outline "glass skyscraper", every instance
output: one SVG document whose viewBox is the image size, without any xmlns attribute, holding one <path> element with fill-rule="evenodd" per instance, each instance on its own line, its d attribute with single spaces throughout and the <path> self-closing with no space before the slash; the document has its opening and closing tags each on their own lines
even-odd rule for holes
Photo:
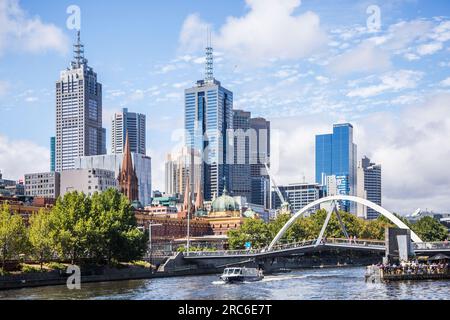
<svg viewBox="0 0 450 320">
<path fill-rule="evenodd" d="M 197 82 L 197 86 L 185 90 L 185 120 L 186 146 L 199 152 L 203 161 L 201 165 L 201 174 L 202 186 L 205 200 L 211 200 L 214 195 L 219 196 L 223 189 L 225 182 L 230 191 L 230 179 L 231 181 L 229 166 L 226 162 L 228 153 L 227 130 L 232 129 L 233 123 L 233 93 L 221 86 L 220 82 L 215 79 L 211 81 L 201 80 Z M 194 183 L 192 178 L 190 183 Z"/>
<path fill-rule="evenodd" d="M 227 137 L 227 131 L 233 128 L 233 93 L 220 85 L 222 84 L 213 77 L 213 52 L 212 48 L 209 44 L 206 50 L 206 66 L 205 79 L 197 81 L 196 86 L 185 90 L 185 118 L 184 120 L 186 145 L 191 153 L 200 154 L 201 163 L 195 166 L 191 163 L 190 170 L 192 189 L 194 190 L 195 177 L 200 177 L 200 187 L 203 192 L 204 200 L 210 200 L 215 196 L 219 196 L 223 190 L 225 185 L 230 190 L 231 171 L 226 159 L 229 155 L 229 145 Z M 193 172 L 199 170 L 200 174 Z"/>
<path fill-rule="evenodd" d="M 316 183 L 323 185 L 327 185 L 327 177 L 335 175 L 337 184 L 336 187 L 338 194 L 351 195 L 356 195 L 356 168 L 357 147 L 353 140 L 353 126 L 347 122 L 343 124 L 334 124 L 332 134 L 317 135 L 315 144 L 316 152 L 315 167 L 316 179 Z M 349 211 L 349 204 L 344 202 L 344 209 Z"/>
</svg>

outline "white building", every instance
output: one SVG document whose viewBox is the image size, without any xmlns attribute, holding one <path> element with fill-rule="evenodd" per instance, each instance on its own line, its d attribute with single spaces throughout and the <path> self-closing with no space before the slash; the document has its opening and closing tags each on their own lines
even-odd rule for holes
<svg viewBox="0 0 450 320">
<path fill-rule="evenodd" d="M 97 192 L 101 192 L 105 191 L 109 188 L 118 188 L 118 183 L 114 171 L 94 168 L 96 169 L 80 169 L 66 170 L 61 172 L 60 195 L 63 196 L 67 193 L 75 191 L 82 192 L 90 196 Z"/>
<path fill-rule="evenodd" d="M 60 194 L 60 174 L 57 172 L 46 172 L 44 173 L 39 173 L 25 174 L 25 179 L 24 183 L 25 187 L 25 195 L 30 196 L 48 198 L 58 198 Z"/>
<path fill-rule="evenodd" d="M 111 133 L 112 149 L 112 154 L 120 154 L 124 153 L 124 148 L 127 133 L 131 152 L 134 153 L 146 154 L 146 118 L 144 114 L 128 112 L 128 108 L 124 108 L 121 112 L 115 113 L 112 120 L 112 129 Z"/>
<path fill-rule="evenodd" d="M 78 156 L 98 155 L 106 153 L 106 143 L 105 130 L 102 126 L 102 86 L 97 80 L 97 75 L 92 68 L 88 66 L 88 61 L 84 57 L 84 46 L 82 45 L 78 33 L 78 41 L 74 46 L 74 59 L 71 64 L 71 67 L 65 70 L 60 73 L 60 78 L 56 83 L 56 171 L 69 170 L 74 168 L 74 164 L 73 159 Z"/>
<path fill-rule="evenodd" d="M 151 204 L 152 179 L 151 170 L 151 157 L 136 153 L 131 153 L 133 165 L 138 179 L 139 201 L 143 206 L 147 206 Z M 74 158 L 74 164 L 75 168 L 84 169 L 92 169 L 96 168 L 113 171 L 116 179 L 119 175 L 123 159 L 123 154 L 114 154 L 110 155 L 104 155 L 81 157 Z"/>
</svg>

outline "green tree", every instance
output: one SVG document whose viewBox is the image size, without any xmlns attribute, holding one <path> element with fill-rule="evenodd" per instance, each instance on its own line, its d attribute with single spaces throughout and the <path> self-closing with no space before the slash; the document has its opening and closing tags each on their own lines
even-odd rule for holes
<svg viewBox="0 0 450 320">
<path fill-rule="evenodd" d="M 267 223 L 260 219 L 246 219 L 239 230 L 231 230 L 228 232 L 229 242 L 230 248 L 235 249 L 243 249 L 246 242 L 250 242 L 253 248 L 259 248 L 263 247 L 267 245 L 271 239 L 271 234 L 268 227 Z"/>
<path fill-rule="evenodd" d="M 102 193 L 95 193 L 92 197 L 91 209 L 92 225 L 92 236 L 101 239 L 93 249 L 99 257 L 104 257 L 109 263 L 112 259 L 119 261 L 133 261 L 141 258 L 146 250 L 147 238 L 144 233 L 137 229 L 137 224 L 134 212 L 127 198 L 116 190 L 111 188 Z"/>
<path fill-rule="evenodd" d="M 84 194 L 75 191 L 68 193 L 63 197 L 58 198 L 56 205 L 52 208 L 52 213 L 55 229 L 57 230 L 53 235 L 53 240 L 56 245 L 56 249 L 61 258 L 70 260 L 72 263 L 79 262 L 83 259 L 87 259 L 91 256 L 89 246 L 94 244 L 95 238 L 88 235 L 87 228 L 89 223 L 89 218 L 91 202 L 89 197 Z"/>
<path fill-rule="evenodd" d="M 27 231 L 23 219 L 20 215 L 16 214 L 11 214 L 9 205 L 3 204 L 0 210 L 0 256 L 2 264 L 2 269 L 4 269 L 7 260 L 14 258 L 20 254 L 24 253 L 28 250 Z"/>
<path fill-rule="evenodd" d="M 439 222 L 433 218 L 429 216 L 425 216 L 412 225 L 413 231 L 424 241 L 441 241 L 445 240 L 448 236 L 448 232 L 446 227 Z"/>
<path fill-rule="evenodd" d="M 43 267 L 43 263 L 51 260 L 55 251 L 54 250 L 55 244 L 53 240 L 54 238 L 53 236 L 56 231 L 52 219 L 51 213 L 45 212 L 42 208 L 39 213 L 35 214 L 30 218 L 29 223 L 29 228 L 28 235 L 32 250 L 32 255 L 36 257 L 39 261 L 41 269 L 41 271 Z"/>
</svg>

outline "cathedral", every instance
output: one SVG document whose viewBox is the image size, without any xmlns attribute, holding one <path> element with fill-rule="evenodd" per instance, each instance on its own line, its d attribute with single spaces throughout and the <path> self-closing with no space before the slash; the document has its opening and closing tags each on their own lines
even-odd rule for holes
<svg viewBox="0 0 450 320">
<path fill-rule="evenodd" d="M 126 136 L 125 150 L 123 156 L 122 164 L 119 175 L 118 179 L 121 193 L 122 193 L 128 198 L 131 203 L 135 202 L 139 200 L 138 187 L 138 179 L 135 170 L 133 166 L 129 143 L 128 132 Z"/>
</svg>

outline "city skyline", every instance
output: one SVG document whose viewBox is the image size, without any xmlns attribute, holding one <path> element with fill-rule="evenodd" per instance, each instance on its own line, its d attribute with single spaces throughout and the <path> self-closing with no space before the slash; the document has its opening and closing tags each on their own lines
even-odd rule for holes
<svg viewBox="0 0 450 320">
<path fill-rule="evenodd" d="M 96 71 L 105 91 L 103 125 L 107 127 L 109 139 L 111 116 L 123 107 L 147 115 L 147 153 L 154 161 L 154 189 L 163 189 L 164 156 L 177 143 L 170 138 L 174 130 L 183 126 L 183 90 L 203 78 L 203 71 L 206 20 L 213 24 L 213 44 L 216 49 L 217 78 L 235 94 L 235 109 L 247 110 L 272 122 L 275 143 L 283 141 L 277 150 L 281 165 L 276 175 L 280 183 L 296 183 L 305 175 L 310 183 L 314 181 L 313 139 L 316 134 L 326 133 L 330 125 L 346 120 L 355 126 L 355 141 L 361 149 L 358 158 L 365 154 L 383 166 L 385 207 L 408 214 L 418 207 L 448 211 L 450 204 L 445 195 L 449 188 L 448 173 L 435 160 L 450 153 L 444 138 L 449 131 L 448 115 L 449 93 L 447 81 L 450 23 L 446 17 L 435 18 L 445 4 L 422 8 L 422 3 L 394 4 L 391 11 L 381 4 L 382 26 L 379 32 L 371 33 L 364 29 L 367 17 L 365 3 L 358 3 L 360 15 L 347 21 L 333 21 L 321 7 L 306 1 L 300 5 L 297 1 L 266 2 L 259 6 L 253 1 L 235 1 L 226 11 L 226 16 L 241 17 L 233 22 L 250 29 L 251 14 L 260 14 L 269 8 L 276 8 L 274 14 L 285 15 L 295 27 L 320 17 L 317 27 L 307 31 L 316 36 L 314 41 L 299 31 L 299 44 L 306 44 L 313 51 L 303 52 L 297 48 L 287 47 L 286 55 L 273 62 L 261 61 L 254 47 L 259 48 L 270 57 L 279 53 L 269 51 L 263 40 L 247 43 L 237 36 L 236 42 L 228 41 L 234 24 L 208 12 L 221 11 L 210 4 L 203 10 L 192 3 L 186 11 L 180 10 L 178 40 L 173 27 L 165 40 L 153 39 L 162 47 L 178 45 L 178 49 L 157 51 L 145 72 L 139 73 L 134 66 L 114 66 L 110 59 L 123 62 L 120 42 L 128 43 L 118 33 L 110 48 L 97 44 L 94 23 L 91 16 L 105 8 L 106 4 L 92 5 L 81 1 L 82 17 L 82 38 L 91 63 Z M 53 11 L 29 2 L 2 1 L 1 12 L 6 13 L 8 3 L 28 12 L 15 19 L 20 23 L 39 20 L 43 28 L 50 27 L 54 38 L 33 47 L 18 43 L 11 52 L 0 46 L 1 60 L 11 62 L 0 71 L 0 107 L 3 114 L 11 120 L 1 122 L 0 140 L 4 146 L 0 151 L 0 167 L 5 177 L 17 179 L 29 172 L 48 171 L 50 152 L 48 142 L 56 129 L 50 126 L 54 119 L 54 82 L 60 69 L 67 67 L 74 33 L 64 28 L 68 3 L 58 3 Z M 16 64 L 25 62 L 37 64 L 37 72 L 46 80 L 41 84 L 32 79 L 19 78 L 24 73 Z M 237 59 L 243 51 L 257 64 L 253 66 Z M 327 49 L 316 48 L 321 36 L 328 36 Z M 117 75 L 128 69 L 126 81 L 133 82 L 128 85 L 118 81 Z M 34 127 L 28 124 L 38 115 L 46 120 Z M 28 159 L 12 162 L 9 154 L 18 154 Z M 21 118 L 27 130 L 13 125 Z M 428 154 L 430 159 L 417 159 L 416 154 Z M 431 60 L 435 63 L 430 71 L 424 69 Z M 435 186 L 437 194 L 431 194 L 427 186 Z M 117 14 L 118 5 L 112 4 L 112 15 Z M 333 67 L 320 66 L 321 61 L 328 61 Z M 160 59 L 169 51 L 170 61 Z M 182 48 L 188 44 L 197 44 L 196 48 Z M 21 153 L 13 152 L 18 146 L 24 147 Z M 272 90 L 268 84 L 275 79 L 276 85 Z M 426 186 L 412 185 L 417 179 Z M 158 3 L 156 10 L 165 9 Z M 25 105 L 28 113 L 23 117 Z M 335 58 L 341 63 L 332 64 Z M 345 3 L 343 10 L 351 5 Z M 152 53 L 148 47 L 145 53 Z"/>
</svg>

